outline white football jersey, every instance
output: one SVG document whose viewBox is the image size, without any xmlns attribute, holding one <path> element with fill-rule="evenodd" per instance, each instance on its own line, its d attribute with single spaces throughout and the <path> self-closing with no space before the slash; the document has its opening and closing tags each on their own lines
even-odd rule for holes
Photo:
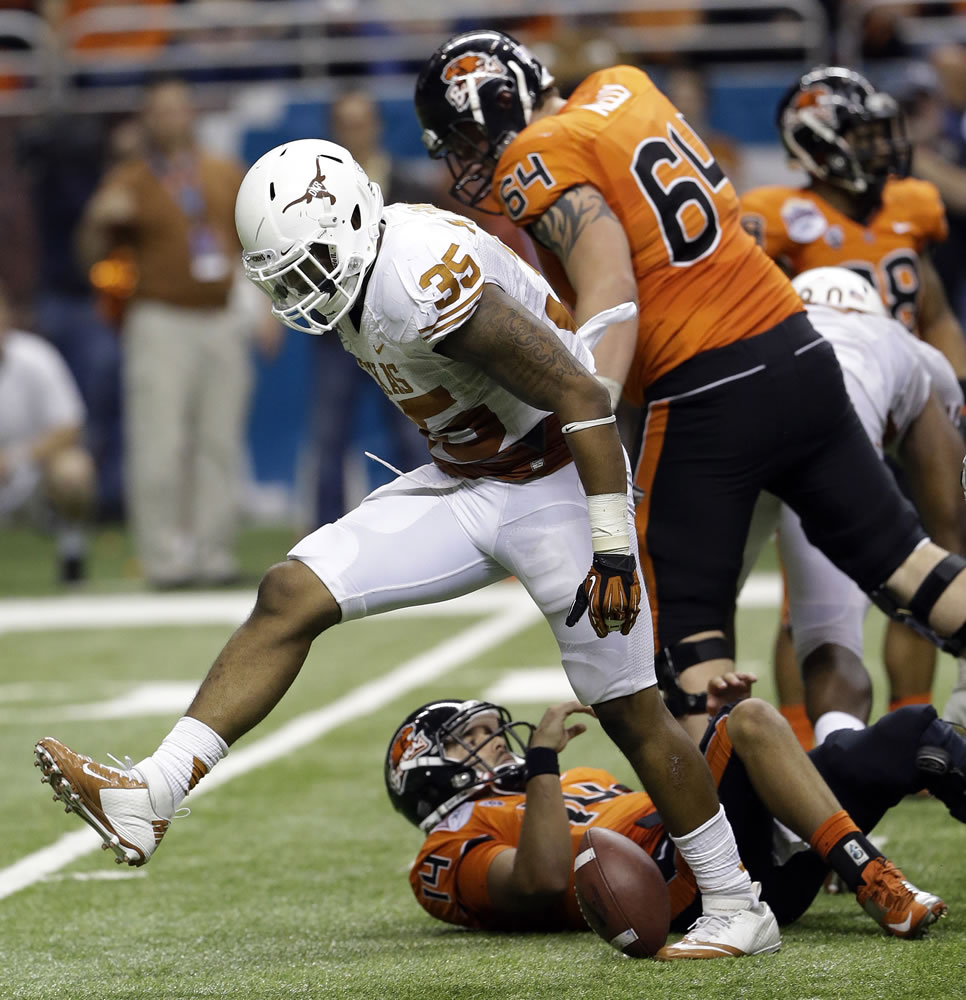
<svg viewBox="0 0 966 1000">
<path fill-rule="evenodd" d="M 826 306 L 807 306 L 808 317 L 814 328 L 831 343 L 842 369 L 848 393 L 867 434 L 881 455 L 885 443 L 904 435 L 912 421 L 922 413 L 931 392 L 935 390 L 951 419 L 956 419 L 962 404 L 962 394 L 949 363 L 939 352 L 920 341 L 899 322 L 891 318 L 842 311 Z"/>
<path fill-rule="evenodd" d="M 564 347 L 589 371 L 595 371 L 592 355 L 575 334 L 573 321 L 542 276 L 502 243 L 466 218 L 426 205 L 395 204 L 384 209 L 385 231 L 370 275 L 358 332 L 346 318 L 337 330 L 343 344 L 386 394 L 426 434 L 434 461 L 451 474 L 470 477 L 492 475 L 501 478 L 524 478 L 546 471 L 552 458 L 570 457 L 555 420 L 534 431 L 549 415 L 522 402 L 478 369 L 443 356 L 433 349 L 474 314 L 486 283 L 493 282 L 556 333 Z"/>
</svg>

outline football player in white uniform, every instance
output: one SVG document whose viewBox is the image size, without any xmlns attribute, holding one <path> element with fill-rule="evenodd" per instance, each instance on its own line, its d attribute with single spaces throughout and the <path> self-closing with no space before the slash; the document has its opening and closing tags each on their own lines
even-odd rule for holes
<svg viewBox="0 0 966 1000">
<path fill-rule="evenodd" d="M 123 770 L 105 767 L 49 738 L 36 745 L 38 763 L 64 804 L 93 826 L 121 861 L 140 866 L 150 858 L 182 796 L 249 730 L 273 708 L 295 678 L 315 637 L 332 625 L 385 611 L 452 598 L 512 575 L 518 578 L 549 621 L 573 690 L 595 713 L 645 783 L 702 891 L 701 944 L 689 958 L 771 953 L 781 945 L 777 924 L 746 873 L 704 757 L 668 713 L 656 685 L 650 622 L 638 579 L 628 469 L 606 389 L 593 375 L 593 359 L 569 316 L 541 276 L 471 221 L 424 205 L 383 206 L 381 193 L 342 147 L 321 140 L 300 140 L 275 148 L 254 164 L 241 185 L 235 211 L 247 275 L 271 296 L 275 316 L 297 330 L 337 337 L 387 394 L 424 431 L 432 461 L 374 492 L 355 510 L 304 538 L 262 580 L 255 609 L 219 655 L 187 712 L 154 755 Z M 539 746 L 527 753 L 527 779 L 559 771 L 555 753 Z M 597 330 L 635 315 L 629 305 L 589 321 Z M 540 904 L 540 887 L 530 887 L 531 903 Z"/>
<path fill-rule="evenodd" d="M 811 324 L 833 345 L 851 401 L 866 432 L 881 456 L 886 448 L 896 456 L 908 479 L 927 532 L 936 543 L 951 551 L 966 555 L 966 510 L 959 501 L 959 472 L 964 448 L 957 427 L 964 398 L 951 365 L 939 351 L 909 333 L 906 327 L 888 315 L 876 290 L 857 273 L 841 267 L 821 267 L 802 272 L 792 283 L 805 302 Z M 872 694 L 871 681 L 862 661 L 863 624 L 869 601 L 864 592 L 808 541 L 796 514 L 769 494 L 763 494 L 757 507 L 745 560 L 746 571 L 754 562 L 761 544 L 777 523 L 779 548 L 786 576 L 792 640 L 804 683 L 806 708 L 818 744 L 835 728 L 863 728 L 869 717 Z"/>
</svg>

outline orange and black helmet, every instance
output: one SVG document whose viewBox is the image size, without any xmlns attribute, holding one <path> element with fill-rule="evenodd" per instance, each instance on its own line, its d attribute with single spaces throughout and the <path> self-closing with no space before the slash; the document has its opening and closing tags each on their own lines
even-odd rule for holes
<svg viewBox="0 0 966 1000">
<path fill-rule="evenodd" d="M 905 132 L 904 118 L 897 102 L 888 94 L 877 89 L 862 75 L 845 67 L 819 66 L 802 76 L 783 96 L 777 108 L 777 126 L 784 147 L 813 177 L 833 184 L 858 195 L 878 195 L 889 176 L 904 177 L 909 172 L 911 148 Z"/>
<path fill-rule="evenodd" d="M 396 730 L 387 749 L 384 766 L 386 788 L 393 806 L 413 824 L 427 831 L 464 802 L 488 788 L 507 793 L 523 791 L 525 781 L 524 755 L 533 726 L 525 722 L 514 722 L 506 708 L 484 701 L 437 700 L 424 705 L 409 714 Z M 508 753 L 508 760 L 491 771 L 480 761 L 479 750 L 500 737 Z M 471 747 L 463 738 L 472 722 L 484 715 L 493 716 L 492 731 L 482 743 Z M 522 727 L 525 737 L 516 731 Z"/>
<path fill-rule="evenodd" d="M 496 30 L 477 30 L 458 34 L 437 49 L 422 68 L 415 87 L 415 109 L 421 125 L 423 141 L 432 158 L 445 158 L 454 180 L 450 193 L 465 205 L 478 205 L 490 191 L 492 176 L 503 149 L 527 124 L 543 93 L 553 86 L 553 78 L 527 48 L 510 36 Z"/>
</svg>

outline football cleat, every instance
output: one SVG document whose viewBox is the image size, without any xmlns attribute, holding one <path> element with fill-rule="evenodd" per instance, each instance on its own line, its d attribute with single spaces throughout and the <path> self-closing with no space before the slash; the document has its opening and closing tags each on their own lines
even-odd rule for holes
<svg viewBox="0 0 966 1000">
<path fill-rule="evenodd" d="M 704 896 L 704 913 L 690 927 L 681 939 L 660 949 L 655 956 L 658 960 L 703 959 L 731 958 L 772 953 L 781 949 L 781 938 L 779 928 L 771 908 L 762 900 L 750 906 L 747 897 L 726 897 Z M 756 882 L 753 886 L 755 897 L 759 897 L 761 885 Z"/>
<path fill-rule="evenodd" d="M 126 768 L 107 766 L 75 752 L 57 740 L 47 737 L 35 745 L 35 765 L 42 769 L 44 782 L 49 782 L 54 792 L 54 800 L 63 803 L 67 812 L 74 812 L 97 832 L 104 842 L 103 849 L 113 850 L 117 864 L 124 862 L 133 867 L 141 866 L 148 861 L 167 830 L 173 811 L 172 799 L 166 780 L 149 758 L 134 767 L 128 759 Z"/>
<path fill-rule="evenodd" d="M 947 906 L 940 897 L 918 889 L 904 878 L 902 873 L 894 864 L 882 856 L 871 861 L 863 873 L 864 883 L 856 891 L 856 899 L 866 912 L 875 919 L 887 934 L 903 938 L 918 938 L 924 935 L 931 924 L 947 913 Z"/>
</svg>

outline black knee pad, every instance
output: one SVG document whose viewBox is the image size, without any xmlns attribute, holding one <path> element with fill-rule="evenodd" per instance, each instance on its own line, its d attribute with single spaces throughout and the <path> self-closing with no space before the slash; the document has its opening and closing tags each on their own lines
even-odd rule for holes
<svg viewBox="0 0 966 1000">
<path fill-rule="evenodd" d="M 693 642 L 680 642 L 663 648 L 655 655 L 655 668 L 659 687 L 670 712 L 676 718 L 686 715 L 705 714 L 707 709 L 707 693 L 685 693 L 678 681 L 678 675 L 688 668 L 713 659 L 733 659 L 734 655 L 732 644 L 723 637 L 711 637 Z"/>
<path fill-rule="evenodd" d="M 966 567 L 966 559 L 959 555 L 950 553 L 929 572 L 908 603 L 908 607 L 901 606 L 888 588 L 883 585 L 870 592 L 868 597 L 889 617 L 904 624 L 945 652 L 960 656 L 966 648 L 966 622 L 951 636 L 943 637 L 928 625 L 928 617 L 933 607 L 951 583 Z"/>
</svg>

